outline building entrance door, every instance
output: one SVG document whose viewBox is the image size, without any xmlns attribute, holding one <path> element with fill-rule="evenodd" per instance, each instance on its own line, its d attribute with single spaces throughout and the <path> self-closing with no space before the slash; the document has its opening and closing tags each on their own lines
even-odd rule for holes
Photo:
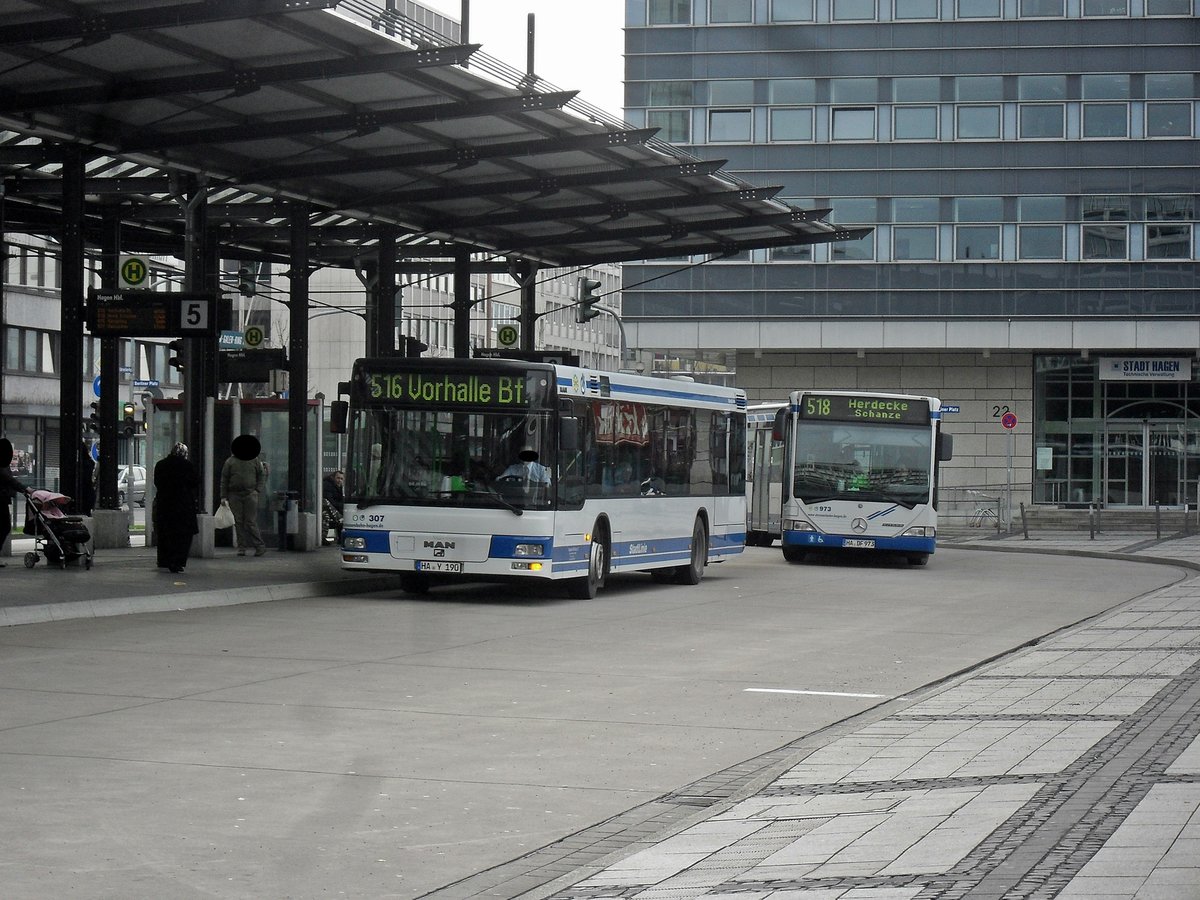
<svg viewBox="0 0 1200 900">
<path fill-rule="evenodd" d="M 1157 504 L 1178 507 L 1191 500 L 1195 501 L 1197 480 L 1200 475 L 1200 432 L 1183 422 L 1144 422 L 1136 424 L 1109 424 L 1105 442 L 1104 491 L 1107 504 L 1113 506 L 1151 507 Z"/>
</svg>

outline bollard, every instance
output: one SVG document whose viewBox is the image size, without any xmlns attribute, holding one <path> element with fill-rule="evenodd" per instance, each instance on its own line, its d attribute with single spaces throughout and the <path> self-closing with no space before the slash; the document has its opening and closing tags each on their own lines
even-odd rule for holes
<svg viewBox="0 0 1200 900">
<path fill-rule="evenodd" d="M 1155 501 L 1155 514 L 1156 536 L 1157 541 L 1161 539 L 1161 512 L 1160 501 Z"/>
<path fill-rule="evenodd" d="M 1028 528 L 1024 503 L 1020 502 L 1020 510 L 1023 534 L 1023 540 L 1029 540 Z"/>
<path fill-rule="evenodd" d="M 1089 521 L 1090 541 L 1095 539 L 1095 502 L 1089 505 L 1089 513 L 1088 517 Z"/>
</svg>

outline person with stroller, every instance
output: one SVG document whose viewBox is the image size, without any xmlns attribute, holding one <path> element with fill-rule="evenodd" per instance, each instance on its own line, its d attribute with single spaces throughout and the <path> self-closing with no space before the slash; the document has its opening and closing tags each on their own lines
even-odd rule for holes
<svg viewBox="0 0 1200 900">
<path fill-rule="evenodd" d="M 245 556 L 248 548 L 253 546 L 255 557 L 266 554 L 266 546 L 257 524 L 259 499 L 266 487 L 267 469 L 260 458 L 261 444 L 255 436 L 242 433 L 231 442 L 231 454 L 223 463 L 220 478 L 220 492 L 223 503 L 227 501 L 234 515 L 237 551 L 238 556 Z"/>
<path fill-rule="evenodd" d="M 344 473 L 340 470 L 332 473 L 323 479 L 323 519 L 322 542 L 327 545 L 334 544 L 340 544 L 343 523 L 344 503 Z M 331 529 L 334 533 L 334 538 L 330 541 L 326 536 Z"/>
<path fill-rule="evenodd" d="M 17 493 L 29 495 L 32 490 L 17 480 L 10 469 L 14 455 L 14 449 L 11 441 L 6 438 L 0 438 L 0 548 L 4 545 L 7 540 L 12 529 L 11 509 L 13 500 Z M 5 567 L 5 563 L 0 562 L 0 567 Z"/>
<path fill-rule="evenodd" d="M 155 465 L 153 472 L 155 495 L 153 514 L 158 568 L 166 568 L 173 573 L 183 573 L 189 556 L 193 537 L 198 531 L 197 516 L 200 481 L 195 465 L 189 460 L 189 449 L 185 443 L 175 443 L 169 454 Z"/>
</svg>

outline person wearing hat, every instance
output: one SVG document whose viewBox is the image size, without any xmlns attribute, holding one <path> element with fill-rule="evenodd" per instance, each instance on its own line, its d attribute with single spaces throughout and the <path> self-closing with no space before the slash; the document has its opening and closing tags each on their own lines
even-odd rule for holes
<svg viewBox="0 0 1200 900">
<path fill-rule="evenodd" d="M 10 468 L 14 455 L 14 449 L 12 443 L 6 438 L 0 438 L 0 548 L 4 545 L 8 538 L 12 528 L 11 509 L 13 499 L 18 492 L 27 495 L 32 491 L 16 479 Z M 5 567 L 4 563 L 0 561 L 0 567 Z"/>
<path fill-rule="evenodd" d="M 253 547 L 255 557 L 266 554 L 266 546 L 257 524 L 259 499 L 266 486 L 266 468 L 260 459 L 261 445 L 258 439 L 252 435 L 244 434 L 235 438 L 231 445 L 231 454 L 223 463 L 220 479 L 220 493 L 223 501 L 228 503 L 234 515 L 238 556 L 244 556 L 249 547 Z"/>
<path fill-rule="evenodd" d="M 185 443 L 175 443 L 169 454 L 155 465 L 153 472 L 155 495 L 153 510 L 158 568 L 166 568 L 173 573 L 182 573 L 189 557 L 193 537 L 198 531 L 197 518 L 200 481 L 196 468 L 189 458 L 189 449 Z"/>
</svg>

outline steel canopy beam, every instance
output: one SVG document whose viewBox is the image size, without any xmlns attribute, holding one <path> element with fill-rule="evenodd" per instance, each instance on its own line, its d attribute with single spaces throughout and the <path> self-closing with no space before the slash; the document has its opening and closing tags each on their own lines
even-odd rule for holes
<svg viewBox="0 0 1200 900">
<path fill-rule="evenodd" d="M 482 160 L 506 159 L 564 152 L 643 144 L 657 133 L 659 128 L 648 128 L 480 145 L 458 145 L 441 149 L 377 156 L 320 161 L 254 169 L 240 176 L 245 180 L 268 183 L 301 178 L 320 177 L 334 167 L 339 175 L 389 170 L 399 171 L 418 167 L 447 165 L 466 166 Z"/>
<path fill-rule="evenodd" d="M 113 79 L 102 84 L 23 93 L 10 92 L 0 102 L 0 112 L 28 112 L 62 106 L 76 106 L 93 103 L 111 103 L 222 91 L 245 95 L 268 85 L 309 82 L 380 73 L 396 73 L 437 66 L 458 65 L 466 61 L 481 45 L 471 44 L 353 57 L 341 57 L 317 61 L 235 69 L 140 80 Z"/>
<path fill-rule="evenodd" d="M 726 164 L 727 160 L 696 161 L 662 166 L 643 166 L 580 174 L 450 185 L 421 189 L 397 191 L 369 198 L 371 206 L 377 208 L 381 205 L 402 205 L 412 203 L 428 203 L 441 200 L 519 194 L 551 195 L 561 190 L 640 181 L 657 181 L 714 174 Z"/>
<path fill-rule="evenodd" d="M 379 128 L 422 124 L 468 118 L 561 108 L 577 96 L 578 90 L 493 99 L 439 103 L 385 110 L 370 109 L 357 112 L 265 122 L 256 119 L 252 127 L 242 124 L 168 133 L 146 134 L 145 129 L 130 129 L 114 134 L 113 138 L 122 152 L 138 152 L 207 144 L 221 144 L 337 132 L 370 132 Z"/>
</svg>

